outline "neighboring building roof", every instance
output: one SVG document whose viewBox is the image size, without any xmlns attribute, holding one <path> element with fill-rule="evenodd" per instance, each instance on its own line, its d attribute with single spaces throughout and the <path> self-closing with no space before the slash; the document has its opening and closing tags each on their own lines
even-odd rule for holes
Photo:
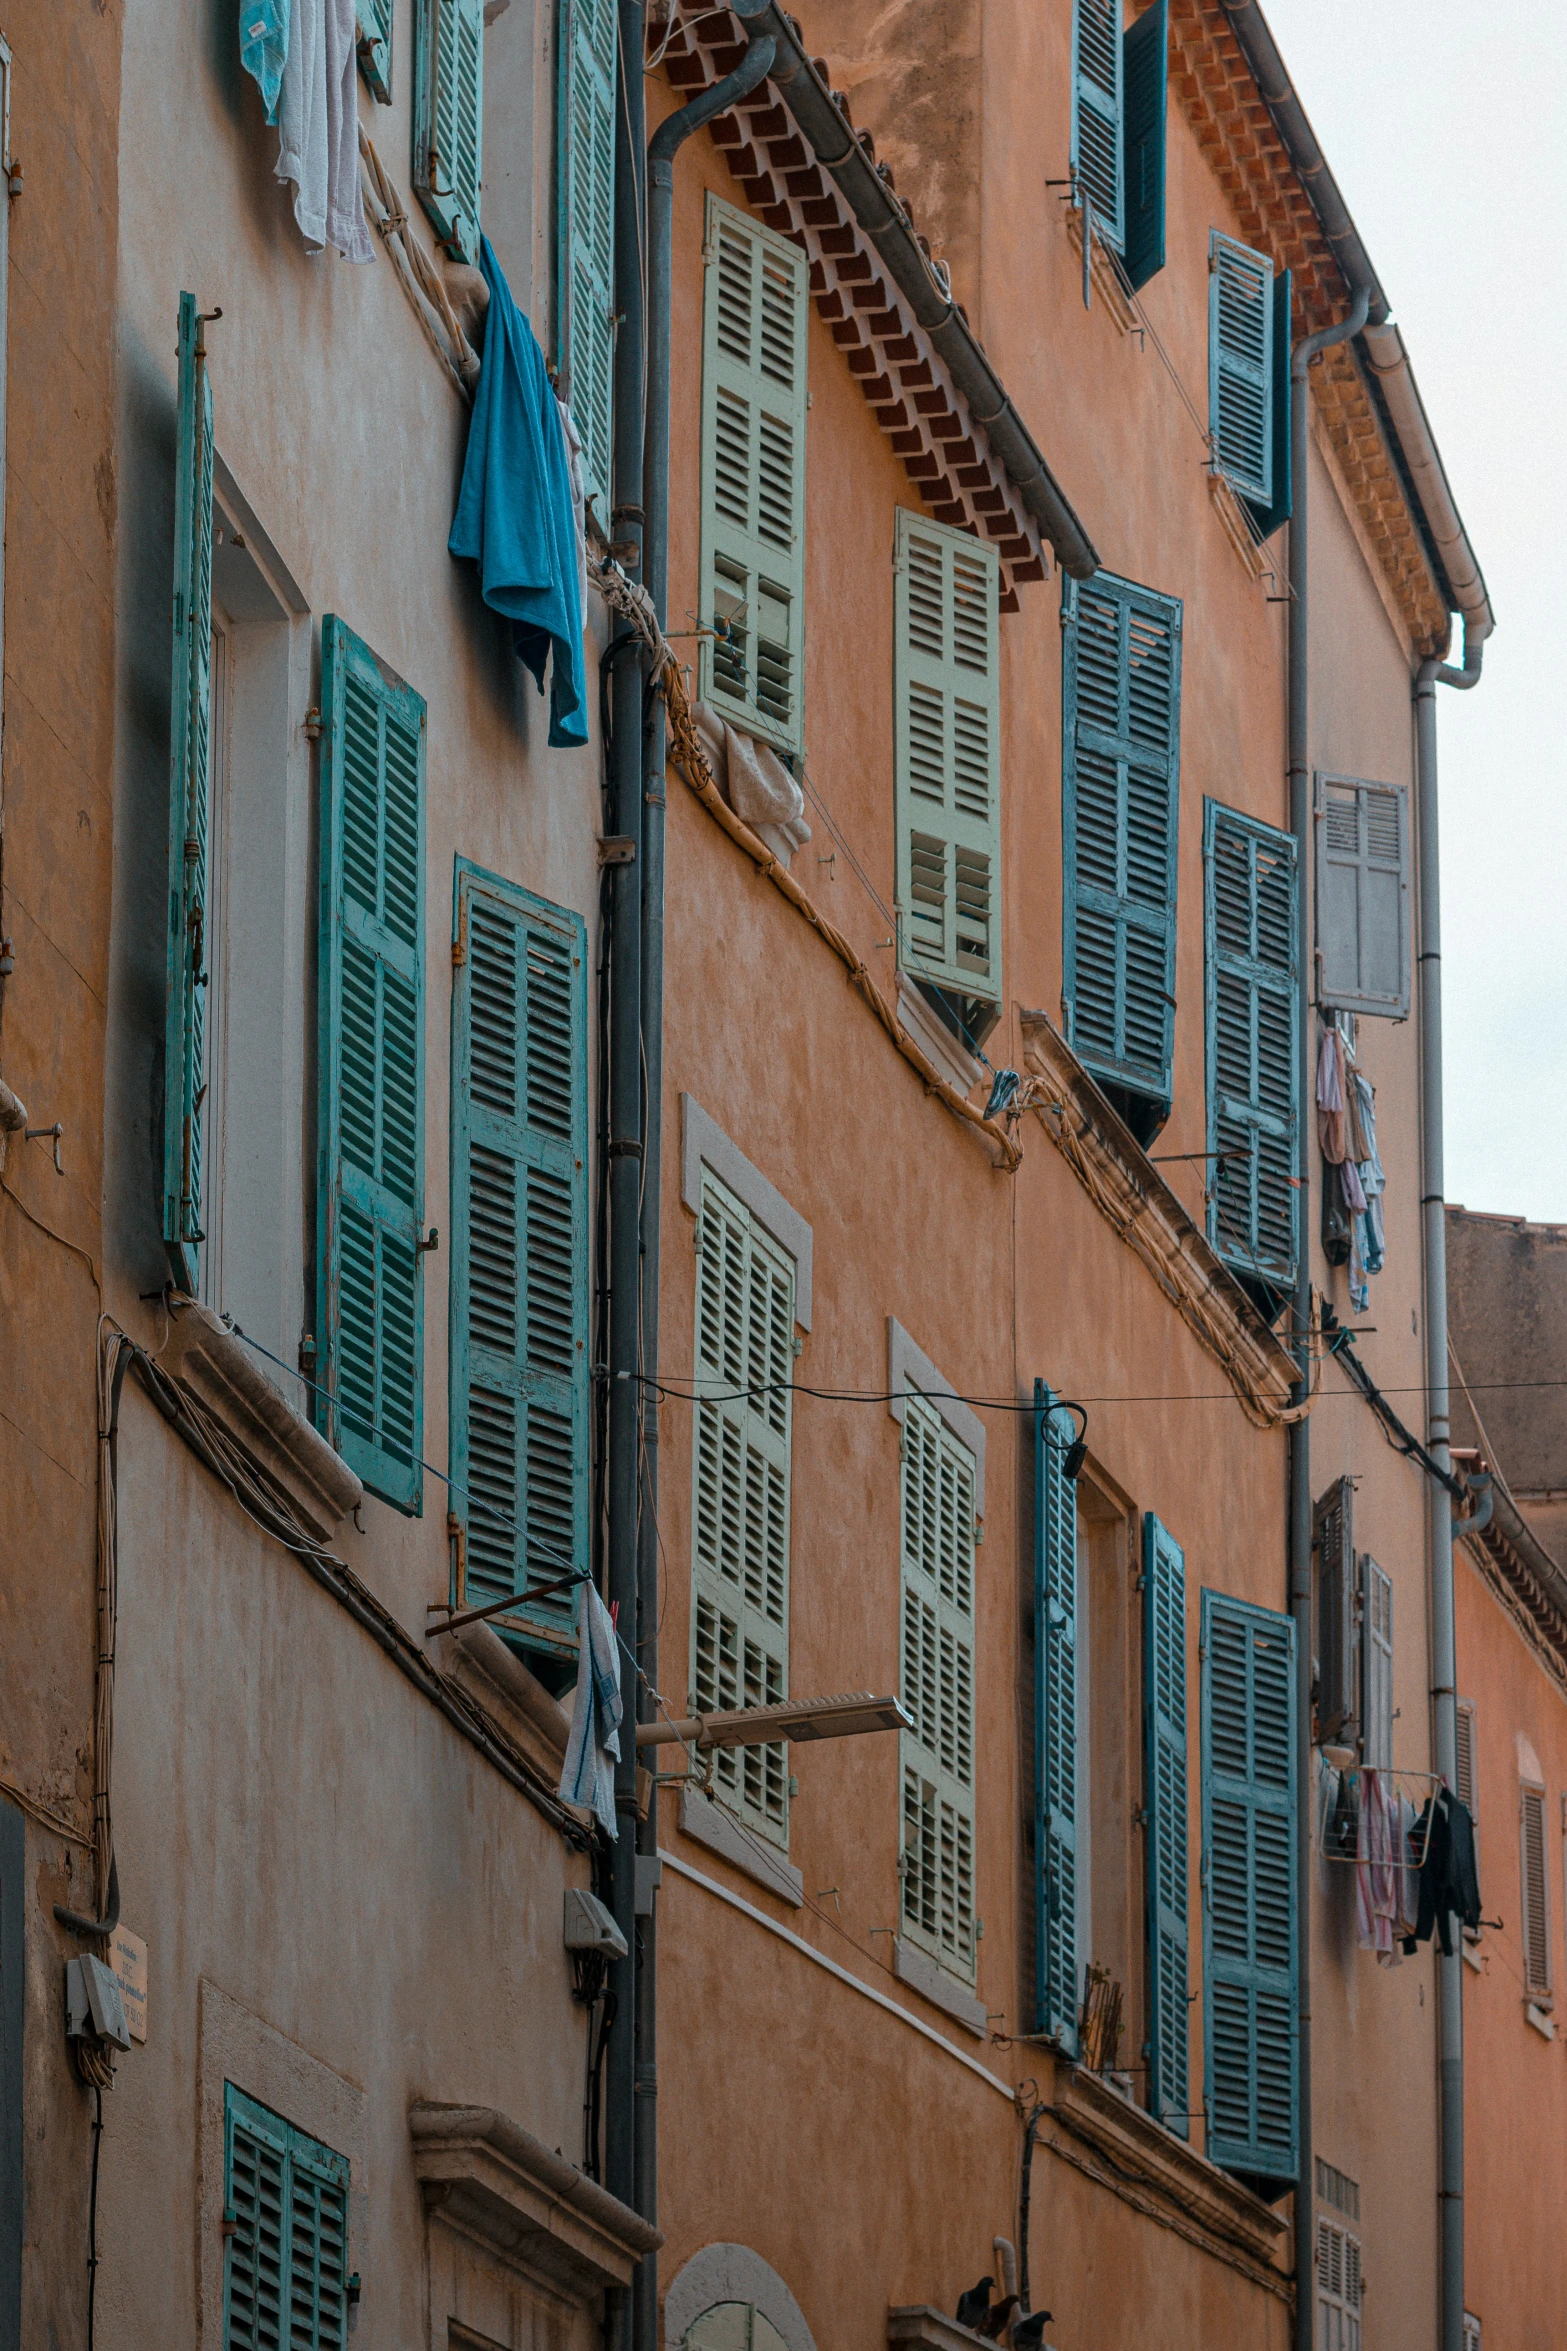
<svg viewBox="0 0 1567 2351">
<path fill-rule="evenodd" d="M 1446 1213 L 1449 1320 L 1453 1351 L 1463 1384 L 1454 1381 L 1453 1420 L 1456 1441 L 1478 1443 L 1500 1467 L 1519 1498 L 1567 1491 L 1567 1225 L 1532 1223 L 1524 1219 L 1474 1213 L 1452 1204 Z"/>
</svg>

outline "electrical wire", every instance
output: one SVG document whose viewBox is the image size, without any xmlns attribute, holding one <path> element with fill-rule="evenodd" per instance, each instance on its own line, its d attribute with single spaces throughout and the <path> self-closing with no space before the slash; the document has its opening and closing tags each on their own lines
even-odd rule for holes
<svg viewBox="0 0 1567 2351">
<path fill-rule="evenodd" d="M 94 2083 L 95 2107 L 88 2226 L 88 2289 L 86 2335 L 87 2351 L 93 2351 L 95 2331 L 96 2274 L 99 2260 L 97 2248 L 97 2211 L 100 2156 L 103 2125 L 102 2106 L 102 2087 Z"/>
</svg>

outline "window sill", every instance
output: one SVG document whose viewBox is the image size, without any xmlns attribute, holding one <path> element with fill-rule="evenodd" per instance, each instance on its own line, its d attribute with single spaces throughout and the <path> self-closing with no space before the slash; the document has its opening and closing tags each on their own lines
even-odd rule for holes
<svg viewBox="0 0 1567 2351">
<path fill-rule="evenodd" d="M 803 1874 L 779 1851 L 774 1850 L 719 1804 L 696 1789 L 682 1788 L 680 1795 L 679 1831 L 721 1857 L 742 1873 L 795 1908 L 803 1908 Z"/>
<path fill-rule="evenodd" d="M 432 1631 L 430 1641 L 442 1668 L 495 1720 L 551 1785 L 559 1780 L 569 1738 L 570 1720 L 566 1712 L 488 1624 L 476 1621 L 451 1633 Z"/>
<path fill-rule="evenodd" d="M 1533 1999 L 1525 2001 L 1525 2016 L 1527 2023 L 1547 2041 L 1554 2041 L 1556 2034 L 1555 2022 L 1549 2011 Z"/>
<path fill-rule="evenodd" d="M 934 2307 L 927 2306 L 889 2306 L 887 2314 L 887 2341 L 894 2351 L 969 2351 L 972 2346 L 984 2344 L 989 2341 Z"/>
<path fill-rule="evenodd" d="M 418 2102 L 409 2109 L 415 2171 L 429 2212 L 502 2258 L 509 2272 L 520 2265 L 580 2308 L 608 2288 L 629 2286 L 639 2261 L 663 2243 L 663 2234 L 508 2117 L 490 2108 Z"/>
<path fill-rule="evenodd" d="M 982 1064 L 950 1031 L 912 979 L 901 969 L 896 974 L 898 1020 L 938 1070 L 965 1098 L 975 1090 L 985 1073 Z"/>
<path fill-rule="evenodd" d="M 899 1979 L 980 2040 L 986 2036 L 987 2016 L 982 2001 L 943 1968 L 940 1963 L 917 1946 L 900 1937 L 894 1939 L 894 1972 Z"/>
<path fill-rule="evenodd" d="M 320 1541 L 326 1541 L 363 1498 L 363 1487 L 353 1471 L 272 1385 L 248 1350 L 207 1307 L 171 1298 L 171 1333 L 158 1359 L 160 1367 L 220 1422 L 267 1484 L 280 1491 L 294 1515 Z"/>
</svg>

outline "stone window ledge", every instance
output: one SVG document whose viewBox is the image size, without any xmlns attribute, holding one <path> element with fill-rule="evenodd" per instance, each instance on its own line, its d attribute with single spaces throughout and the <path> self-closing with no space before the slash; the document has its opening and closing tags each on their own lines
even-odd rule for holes
<svg viewBox="0 0 1567 2351">
<path fill-rule="evenodd" d="M 408 2113 L 414 2163 L 426 2206 L 526 2273 L 537 2276 L 574 2304 L 587 2305 L 607 2287 L 629 2285 L 639 2261 L 664 2243 L 662 2233 L 507 2116 L 485 2107 L 416 2102 Z"/>
<path fill-rule="evenodd" d="M 170 1302 L 170 1335 L 157 1360 L 160 1368 L 218 1421 L 269 1486 L 278 1490 L 308 1533 L 324 1543 L 364 1497 L 360 1480 L 319 1433 L 285 1399 L 240 1340 L 207 1308 L 176 1296 Z"/>
<path fill-rule="evenodd" d="M 889 2306 L 887 2314 L 887 2342 L 898 2351 L 972 2351 L 972 2347 L 987 2344 L 988 2340 L 933 2306 Z"/>
<path fill-rule="evenodd" d="M 732 1814 L 697 1788 L 680 1789 L 679 1826 L 682 1833 L 717 1854 L 775 1896 L 797 1908 L 803 1907 L 803 1874 L 782 1852 L 767 1845 L 758 1834 L 748 1831 Z"/>
<path fill-rule="evenodd" d="M 987 2017 L 982 2000 L 950 1974 L 933 1958 L 901 1936 L 894 1939 L 894 1971 L 897 1977 L 979 2039 L 986 2037 Z"/>
<path fill-rule="evenodd" d="M 440 1665 L 492 1716 L 551 1785 L 559 1780 L 569 1738 L 570 1720 L 567 1712 L 489 1624 L 478 1621 L 449 1632 L 434 1625 L 427 1637 Z"/>
</svg>

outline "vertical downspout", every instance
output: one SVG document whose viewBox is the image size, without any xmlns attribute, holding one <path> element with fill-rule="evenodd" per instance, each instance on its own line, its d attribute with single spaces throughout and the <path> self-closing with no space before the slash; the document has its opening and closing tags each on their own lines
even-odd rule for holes
<svg viewBox="0 0 1567 2351">
<path fill-rule="evenodd" d="M 1309 364 L 1320 352 L 1357 334 L 1366 321 L 1371 289 L 1361 285 L 1343 322 L 1297 341 L 1291 357 L 1291 518 L 1289 524 L 1289 815 L 1297 854 L 1296 903 L 1299 950 L 1299 1113 L 1296 1138 L 1298 1229 L 1297 1272 L 1292 1316 L 1299 1373 L 1292 1400 L 1303 1404 L 1310 1388 L 1311 1257 L 1310 1186 L 1312 1137 L 1314 960 L 1311 950 L 1311 803 L 1309 749 Z M 1295 1626 L 1297 1743 L 1296 1900 L 1298 2169 L 1295 2190 L 1295 2351 L 1315 2351 L 1314 2161 L 1312 2109 L 1310 1930 L 1313 1883 L 1311 1826 L 1312 1510 L 1309 1418 L 1293 1421 L 1289 1434 L 1289 1603 Z"/>
</svg>

